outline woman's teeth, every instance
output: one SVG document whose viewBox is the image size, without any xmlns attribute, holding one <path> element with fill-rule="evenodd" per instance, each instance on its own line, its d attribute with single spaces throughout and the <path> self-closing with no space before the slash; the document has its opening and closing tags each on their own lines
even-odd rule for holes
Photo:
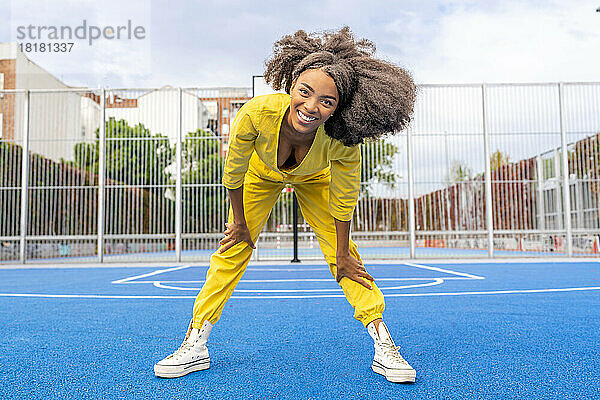
<svg viewBox="0 0 600 400">
<path fill-rule="evenodd" d="M 304 114 L 300 111 L 298 110 L 297 114 L 298 114 L 301 119 L 306 122 L 310 122 L 316 120 L 316 118 L 312 117 L 310 117 Z"/>
</svg>

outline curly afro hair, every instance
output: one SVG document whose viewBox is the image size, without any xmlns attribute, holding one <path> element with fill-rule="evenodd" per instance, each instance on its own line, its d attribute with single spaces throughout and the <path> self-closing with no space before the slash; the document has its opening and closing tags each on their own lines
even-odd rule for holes
<svg viewBox="0 0 600 400">
<path fill-rule="evenodd" d="M 367 39 L 355 40 L 349 27 L 345 26 L 337 32 L 307 33 L 301 29 L 292 35 L 287 35 L 275 42 L 273 55 L 266 62 L 265 80 L 276 90 L 284 89 L 289 94 L 293 82 L 304 70 L 319 68 L 331 76 L 335 83 L 340 97 L 337 109 L 325 123 L 325 132 L 331 137 L 340 141 L 347 146 L 354 146 L 366 140 L 377 140 L 383 135 L 400 131 L 410 123 L 416 94 L 415 84 L 407 71 L 393 64 L 373 57 L 375 45 Z"/>
</svg>

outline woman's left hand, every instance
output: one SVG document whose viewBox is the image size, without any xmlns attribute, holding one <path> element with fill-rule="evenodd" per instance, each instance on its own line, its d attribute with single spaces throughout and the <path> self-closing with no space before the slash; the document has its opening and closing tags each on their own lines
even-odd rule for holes
<svg viewBox="0 0 600 400">
<path fill-rule="evenodd" d="M 367 272 L 364 266 L 357 260 L 349 254 L 345 255 L 340 255 L 336 256 L 337 268 L 336 281 L 339 283 L 342 278 L 346 277 L 364 286 L 371 291 L 372 288 L 366 280 L 374 281 L 374 278 L 369 274 Z"/>
</svg>

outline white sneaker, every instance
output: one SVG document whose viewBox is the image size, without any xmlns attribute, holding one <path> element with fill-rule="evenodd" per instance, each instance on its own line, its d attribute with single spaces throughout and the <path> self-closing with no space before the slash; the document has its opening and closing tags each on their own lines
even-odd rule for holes
<svg viewBox="0 0 600 400">
<path fill-rule="evenodd" d="M 192 324 L 190 323 L 186 336 L 179 349 L 154 365 L 154 372 L 157 377 L 166 378 L 174 378 L 183 376 L 191 372 L 208 369 L 210 365 L 209 355 L 206 343 L 213 326 L 209 321 L 205 321 L 200 329 L 192 329 Z"/>
<path fill-rule="evenodd" d="M 367 327 L 369 333 L 374 341 L 375 353 L 372 365 L 372 370 L 377 373 L 385 376 L 388 381 L 393 382 L 414 382 L 416 377 L 416 372 L 398 352 L 399 347 L 396 347 L 386 326 L 382 321 L 379 325 L 378 333 L 373 322 L 371 322 Z"/>
</svg>

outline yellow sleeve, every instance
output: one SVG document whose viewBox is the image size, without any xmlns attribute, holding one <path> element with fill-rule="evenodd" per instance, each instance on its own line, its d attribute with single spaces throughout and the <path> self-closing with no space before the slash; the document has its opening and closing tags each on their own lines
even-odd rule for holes
<svg viewBox="0 0 600 400">
<path fill-rule="evenodd" d="M 232 124 L 229 136 L 228 149 L 226 157 L 222 182 L 225 187 L 229 189 L 236 189 L 243 185 L 245 175 L 248 169 L 249 161 L 254 149 L 255 140 L 258 135 L 255 122 L 259 117 L 257 108 L 254 106 L 254 102 L 250 100 L 237 113 Z"/>
<path fill-rule="evenodd" d="M 348 221 L 352 219 L 355 207 L 357 202 L 360 189 L 361 171 L 361 154 L 359 146 L 347 147 L 340 144 L 340 146 L 330 160 L 331 177 L 329 189 L 329 212 L 335 218 L 341 221 Z"/>
</svg>

